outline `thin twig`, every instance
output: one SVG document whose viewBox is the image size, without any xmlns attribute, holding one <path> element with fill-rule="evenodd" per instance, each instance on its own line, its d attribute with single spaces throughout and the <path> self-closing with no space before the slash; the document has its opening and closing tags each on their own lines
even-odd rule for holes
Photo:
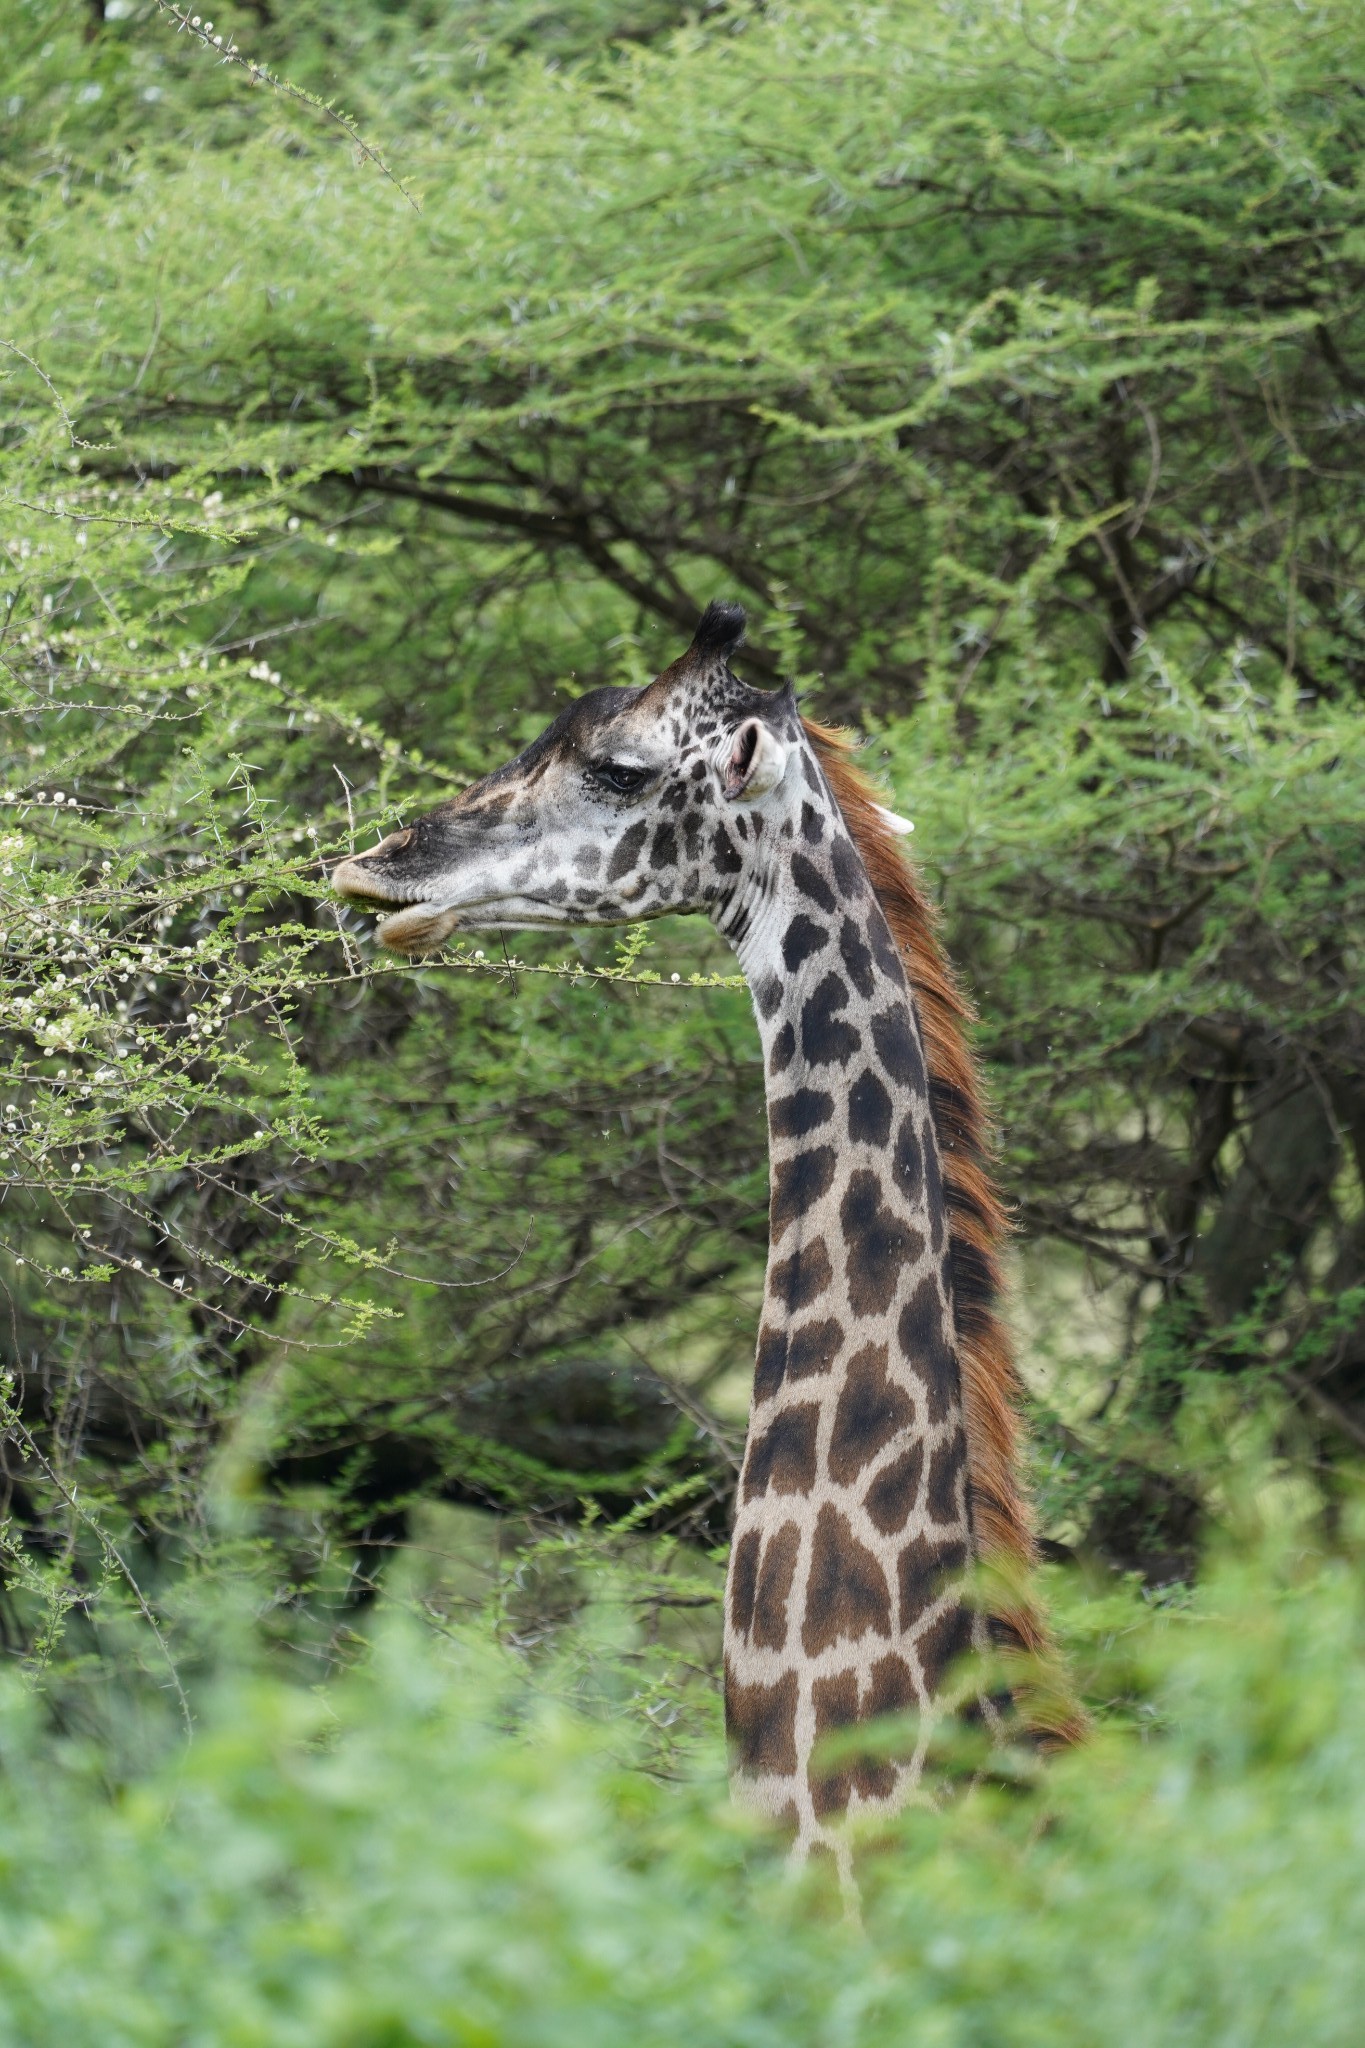
<svg viewBox="0 0 1365 2048">
<path fill-rule="evenodd" d="M 1290 1388 L 1355 1443 L 1359 1447 L 1365 1448 L 1365 1426 L 1342 1404 L 1310 1380 L 1291 1368 L 1286 1368 L 1283 1376 Z"/>
<path fill-rule="evenodd" d="M 75 434 L 74 423 L 50 376 L 35 359 L 11 340 L 0 339 L 0 346 L 8 350 L 31 368 L 47 388 L 67 430 L 70 446 L 86 449 L 102 449 L 110 447 L 111 443 L 93 443 L 82 440 Z"/>
<path fill-rule="evenodd" d="M 362 158 L 371 162 L 400 193 L 415 212 L 421 213 L 420 204 L 373 146 L 366 141 L 352 120 L 328 102 L 269 71 L 267 67 L 244 56 L 236 44 L 213 36 L 199 21 L 168 0 L 153 0 L 158 12 L 175 22 L 179 31 L 200 42 L 215 58 L 245 70 L 254 83 L 264 84 L 279 95 L 292 99 L 319 113 L 342 129 Z"/>
<path fill-rule="evenodd" d="M 164 1636 L 131 1569 L 112 1539 L 67 1486 L 19 1417 L 11 1411 L 6 1424 L 37 1463 L 72 1511 L 92 1533 L 106 1558 L 114 1564 L 130 1589 L 138 1609 L 156 1641 L 167 1667 L 188 1737 L 193 1736 L 193 1721 L 189 1703 Z"/>
</svg>

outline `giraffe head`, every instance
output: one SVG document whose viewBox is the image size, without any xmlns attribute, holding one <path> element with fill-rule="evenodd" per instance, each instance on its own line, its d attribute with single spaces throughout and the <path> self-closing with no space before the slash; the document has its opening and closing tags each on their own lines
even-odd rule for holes
<svg viewBox="0 0 1365 2048">
<path fill-rule="evenodd" d="M 736 605 L 713 603 L 706 609 L 688 651 L 650 685 L 640 688 L 599 687 L 578 698 L 520 756 L 366 853 L 343 861 L 331 878 L 339 894 L 392 909 L 378 930 L 384 946 L 416 956 L 439 944 L 455 929 L 489 931 L 635 922 L 673 912 L 701 911 L 716 916 L 737 896 L 766 831 L 770 842 L 789 807 L 799 810 L 801 777 L 788 772 L 801 744 L 801 723 L 793 691 L 757 691 L 734 676 L 729 662 L 744 636 L 744 612 Z"/>
</svg>

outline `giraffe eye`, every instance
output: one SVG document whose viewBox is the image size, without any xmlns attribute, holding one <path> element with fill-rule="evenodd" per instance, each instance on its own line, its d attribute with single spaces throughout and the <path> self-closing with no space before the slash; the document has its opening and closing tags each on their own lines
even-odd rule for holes
<svg viewBox="0 0 1365 2048">
<path fill-rule="evenodd" d="M 594 763 L 591 772 L 595 778 L 617 793 L 625 795 L 636 793 L 654 778 L 654 771 L 648 768 L 613 762 Z"/>
</svg>

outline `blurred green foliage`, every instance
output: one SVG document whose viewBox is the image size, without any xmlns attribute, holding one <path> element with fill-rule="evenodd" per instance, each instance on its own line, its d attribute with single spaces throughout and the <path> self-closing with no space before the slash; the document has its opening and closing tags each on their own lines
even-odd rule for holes
<svg viewBox="0 0 1365 2048">
<path fill-rule="evenodd" d="M 1193 1605 L 1145 1608 L 1130 1595 L 1091 1605 L 1096 1674 L 1148 1698 L 1143 1717 L 1048 1769 L 977 1785 L 941 1810 L 916 1810 L 864 1865 L 861 1927 L 848 1924 L 825 1870 L 792 1884 L 773 1850 L 726 1802 L 714 1742 L 678 1783 L 657 1768 L 657 1693 L 645 1706 L 630 1640 L 604 1583 L 576 1667 L 507 1658 L 467 1623 L 438 1639 L 393 1607 L 365 1665 L 321 1694 L 253 1663 L 251 1633 L 219 1614 L 221 1664 L 193 1744 L 129 1775 L 106 1801 L 102 1752 L 45 1734 L 32 1700 L 10 1680 L 0 1703 L 0 2041 L 114 2048 L 170 2043 L 371 2044 L 862 2044 L 1286 2042 L 1319 2048 L 1358 2040 L 1365 1913 L 1359 1884 L 1365 1745 L 1365 1661 L 1359 1561 L 1328 1563 L 1287 1526 L 1214 1570 Z"/>
</svg>

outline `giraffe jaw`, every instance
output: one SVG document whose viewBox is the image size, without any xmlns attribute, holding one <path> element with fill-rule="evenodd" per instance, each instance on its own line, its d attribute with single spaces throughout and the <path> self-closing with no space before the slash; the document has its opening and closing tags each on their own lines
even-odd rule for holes
<svg viewBox="0 0 1365 2048">
<path fill-rule="evenodd" d="M 380 919 L 375 934 L 384 948 L 415 959 L 439 947 L 457 928 L 464 934 L 508 934 L 532 931 L 563 931 L 575 924 L 607 922 L 618 925 L 639 920 L 626 917 L 605 921 L 571 918 L 554 906 L 523 898 L 496 898 L 454 907 L 427 901 L 406 904 Z M 644 912 L 646 918 L 658 912 Z"/>
<path fill-rule="evenodd" d="M 467 932 L 512 932 L 532 930 L 562 930 L 575 921 L 556 905 L 521 896 L 485 896 L 453 904 L 428 897 L 408 897 L 360 860 L 342 862 L 332 874 L 332 889 L 348 901 L 381 914 L 374 932 L 383 948 L 408 958 L 419 958 L 439 947 L 458 928 Z"/>
<path fill-rule="evenodd" d="M 376 936 L 387 950 L 409 957 L 419 957 L 439 947 L 457 927 L 458 919 L 456 912 L 430 902 L 420 902 L 406 905 L 381 918 L 376 929 Z"/>
</svg>

